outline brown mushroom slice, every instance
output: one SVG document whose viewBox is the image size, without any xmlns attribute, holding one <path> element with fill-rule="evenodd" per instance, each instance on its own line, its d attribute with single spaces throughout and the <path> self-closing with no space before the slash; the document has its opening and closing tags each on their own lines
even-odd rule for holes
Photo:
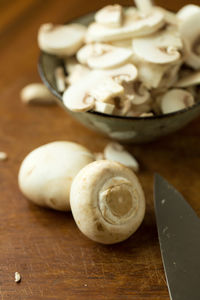
<svg viewBox="0 0 200 300">
<path fill-rule="evenodd" d="M 166 64 L 173 63 L 179 60 L 181 55 L 179 51 L 183 47 L 181 39 L 177 31 L 172 29 L 174 27 L 170 27 L 166 30 L 161 30 L 153 35 L 145 37 L 138 38 L 134 38 L 132 44 L 133 48 L 133 52 L 141 59 L 147 62 L 159 64 Z"/>
<path fill-rule="evenodd" d="M 180 33 L 182 38 L 184 42 L 184 50 L 185 60 L 186 64 L 190 66 L 195 69 L 200 69 L 200 21 L 199 23 L 200 17 L 200 11 L 199 11 L 182 21 L 180 25 Z"/>
<path fill-rule="evenodd" d="M 104 7 L 95 14 L 95 20 L 96 22 L 105 26 L 112 27 L 119 27 L 122 25 L 123 13 L 123 9 L 121 5 L 116 4 L 114 5 L 109 5 Z"/>
<path fill-rule="evenodd" d="M 179 20 L 182 21 L 186 20 L 189 16 L 190 17 L 195 14 L 199 12 L 200 12 L 200 7 L 196 5 L 192 4 L 191 4 L 183 6 L 179 11 L 178 11 L 176 15 Z"/>
<path fill-rule="evenodd" d="M 128 152 L 127 152 L 121 144 L 114 142 L 108 144 L 107 145 L 104 150 L 104 155 L 105 159 L 113 161 L 118 162 L 129 168 L 133 169 L 133 171 L 137 172 L 139 169 L 139 165 L 136 159 Z"/>
<path fill-rule="evenodd" d="M 136 231 L 142 222 L 145 212 L 145 197 L 141 186 L 135 174 L 128 168 L 116 162 L 105 160 L 96 161 L 81 170 L 74 180 L 71 188 L 70 201 L 72 213 L 75 221 L 78 227 L 83 234 L 92 240 L 104 244 L 112 244 L 120 242 L 127 239 L 129 237 Z"/>
<path fill-rule="evenodd" d="M 87 31 L 86 38 L 87 42 L 110 42 L 120 40 L 127 39 L 135 37 L 148 35 L 154 33 L 164 25 L 164 17 L 162 13 L 157 11 L 153 11 L 153 12 L 147 15 L 143 15 L 138 13 L 139 12 L 135 13 L 134 17 L 130 14 L 125 16 L 124 21 L 122 26 L 118 28 L 109 28 L 97 23 L 93 23 L 89 26 Z"/>
<path fill-rule="evenodd" d="M 163 95 L 160 100 L 161 110 L 164 114 L 175 112 L 186 108 L 192 106 L 194 103 L 194 99 L 192 95 L 192 94 L 187 91 L 180 89 L 172 89 Z"/>
<path fill-rule="evenodd" d="M 180 88 L 184 88 L 189 87 L 196 85 L 200 85 L 200 71 L 196 72 L 192 72 L 192 73 L 185 76 L 181 78 L 176 82 L 175 86 Z"/>
<path fill-rule="evenodd" d="M 87 111 L 95 107 L 95 101 L 108 102 L 112 102 L 112 98 L 119 95 L 123 94 L 124 90 L 122 86 L 118 84 L 110 77 L 106 76 L 104 72 L 95 70 L 90 72 L 81 80 L 72 85 L 64 92 L 63 97 L 63 102 L 68 109 L 79 112 Z"/>
<path fill-rule="evenodd" d="M 51 23 L 46 23 L 48 24 L 43 24 L 40 28 L 38 34 L 38 42 L 40 49 L 48 53 L 53 54 L 60 56 L 69 56 L 74 55 L 77 51 L 82 45 L 84 41 L 86 31 L 86 27 L 80 24 L 60 25 L 54 25 Z"/>
<path fill-rule="evenodd" d="M 86 45 L 79 50 L 77 54 L 77 58 L 81 64 L 87 64 L 90 68 L 95 69 L 107 69 L 116 67 L 121 65 L 125 63 L 131 58 L 132 54 L 132 50 L 123 48 L 116 47 L 106 44 L 96 43 L 98 44 L 92 44 Z"/>
</svg>

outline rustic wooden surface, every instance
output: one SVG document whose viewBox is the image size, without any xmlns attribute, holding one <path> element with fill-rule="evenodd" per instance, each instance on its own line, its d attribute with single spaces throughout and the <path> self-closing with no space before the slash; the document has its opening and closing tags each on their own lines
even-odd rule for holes
<svg viewBox="0 0 200 300">
<path fill-rule="evenodd" d="M 63 22 L 88 12 L 113 1 L 49 0 L 20 0 L 12 1 L 0 0 L 0 64 L 1 68 L 0 85 L 0 151 L 5 151 L 9 156 L 8 160 L 0 163 L 0 299 L 30 300 L 50 299 L 63 300 L 84 299 L 93 300 L 102 299 L 169 300 L 158 243 L 153 206 L 153 172 L 159 172 L 180 190 L 200 215 L 199 186 L 200 162 L 200 119 L 196 120 L 183 130 L 159 141 L 146 145 L 126 146 L 138 159 L 141 165 L 139 176 L 145 191 L 147 203 L 147 211 L 145 219 L 139 230 L 127 241 L 118 245 L 110 246 L 102 246 L 87 239 L 78 231 L 70 213 L 61 213 L 39 208 L 29 203 L 19 191 L 17 181 L 18 169 L 23 158 L 33 149 L 45 143 L 57 140 L 68 140 L 80 143 L 94 151 L 101 151 L 109 140 L 85 128 L 70 117 L 59 107 L 26 106 L 21 103 L 19 96 L 20 89 L 25 85 L 31 82 L 39 81 L 37 66 L 38 50 L 36 40 L 38 26 L 46 21 Z M 169 9 L 178 9 L 188 1 L 171 1 L 166 2 Z M 14 282 L 14 271 L 21 272 L 22 280 L 19 285 Z M 131 1 L 121 1 L 122 4 L 130 4 Z M 163 0 L 156 3 L 161 4 L 167 1 Z"/>
</svg>

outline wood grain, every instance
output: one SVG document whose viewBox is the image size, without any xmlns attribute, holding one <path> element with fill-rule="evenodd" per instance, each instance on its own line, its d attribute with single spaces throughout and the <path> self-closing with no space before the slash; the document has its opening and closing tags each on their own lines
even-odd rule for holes
<svg viewBox="0 0 200 300">
<path fill-rule="evenodd" d="M 45 143 L 57 140 L 68 140 L 80 143 L 94 151 L 101 151 L 108 141 L 108 139 L 85 128 L 74 120 L 59 107 L 26 106 L 21 103 L 19 96 L 20 89 L 30 82 L 40 81 L 37 71 L 37 61 L 39 52 L 36 41 L 39 24 L 50 21 L 61 23 L 115 1 L 111 1 L 51 0 L 46 1 L 38 0 L 28 0 L 4 1 L 0 0 L 0 7 L 1 14 L 0 23 L 0 63 L 1 67 L 0 86 L 0 150 L 8 153 L 8 160 L 0 163 L 0 300 L 38 300 L 43 299 L 70 300 L 81 299 L 95 300 L 99 299 L 120 300 L 130 299 L 134 300 L 169 300 L 158 243 L 153 206 L 153 172 L 158 172 L 178 188 L 200 216 L 199 194 L 200 190 L 199 180 L 200 168 L 200 119 L 196 120 L 183 130 L 159 141 L 145 145 L 130 145 L 126 148 L 135 155 L 141 164 L 141 169 L 139 176 L 145 191 L 147 203 L 147 210 L 144 222 L 137 232 L 127 241 L 118 245 L 110 246 L 104 246 L 94 243 L 83 236 L 78 230 L 70 213 L 61 213 L 39 208 L 29 203 L 19 191 L 17 181 L 18 170 L 21 162 L 28 152 Z M 171 1 L 166 4 L 169 9 L 178 9 L 188 1 Z M 22 280 L 20 284 L 14 283 L 14 274 L 17 270 L 21 274 Z M 121 1 L 122 4 L 131 4 L 132 1 Z M 161 5 L 166 1 L 156 1 Z"/>
</svg>

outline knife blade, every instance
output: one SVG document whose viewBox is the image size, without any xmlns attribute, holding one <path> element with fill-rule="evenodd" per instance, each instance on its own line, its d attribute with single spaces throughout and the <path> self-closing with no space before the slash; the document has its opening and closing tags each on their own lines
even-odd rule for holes
<svg viewBox="0 0 200 300">
<path fill-rule="evenodd" d="M 170 300 L 200 300 L 200 220 L 192 208 L 178 191 L 164 179 L 156 173 L 154 181 L 154 201 L 158 234 L 162 258 L 170 296 Z"/>
</svg>

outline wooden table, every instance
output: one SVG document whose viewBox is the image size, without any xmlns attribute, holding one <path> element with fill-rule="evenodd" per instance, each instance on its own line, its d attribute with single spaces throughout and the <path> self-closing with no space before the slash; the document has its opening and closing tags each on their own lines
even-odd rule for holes
<svg viewBox="0 0 200 300">
<path fill-rule="evenodd" d="M 0 85 L 0 150 L 8 153 L 8 160 L 0 163 L 0 300 L 34 300 L 47 299 L 66 300 L 85 299 L 92 300 L 103 299 L 122 300 L 131 299 L 140 300 L 144 299 L 159 300 L 169 299 L 160 253 L 156 229 L 153 205 L 153 175 L 155 171 L 161 174 L 180 190 L 200 216 L 200 187 L 199 183 L 200 165 L 200 119 L 196 120 L 183 130 L 175 134 L 153 143 L 147 145 L 127 146 L 128 150 L 136 156 L 141 166 L 141 170 L 138 174 L 146 194 L 147 210 L 144 222 L 137 232 L 127 241 L 118 245 L 108 246 L 99 245 L 89 240 L 80 233 L 76 226 L 70 213 L 62 213 L 40 208 L 28 202 L 19 191 L 17 181 L 17 176 L 20 164 L 24 157 L 33 149 L 45 143 L 57 140 L 67 140 L 80 143 L 94 151 L 101 151 L 108 141 L 108 139 L 85 128 L 74 120 L 59 107 L 25 106 L 20 100 L 19 93 L 21 88 L 31 82 L 39 81 L 37 70 L 37 62 L 39 51 L 37 47 L 37 32 L 39 25 L 45 22 L 62 22 L 93 10 L 113 1 L 50 0 L 46 1 L 38 0 L 20 0 L 12 1 L 0 0 L 0 7 L 1 14 L 0 23 L 0 64 L 1 68 Z M 170 0 L 167 5 L 169 9 L 178 9 L 187 1 L 176 1 Z M 23 277 L 20 284 L 14 283 L 14 274 L 17 270 Z M 132 1 L 120 1 L 124 4 L 130 4 Z M 166 1 L 156 1 L 159 5 Z"/>
</svg>

